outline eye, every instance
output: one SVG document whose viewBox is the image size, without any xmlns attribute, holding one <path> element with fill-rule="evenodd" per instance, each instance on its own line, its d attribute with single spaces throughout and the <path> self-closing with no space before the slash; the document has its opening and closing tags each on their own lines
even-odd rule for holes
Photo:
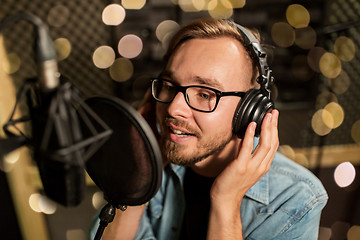
<svg viewBox="0 0 360 240">
<path fill-rule="evenodd" d="M 202 100 L 211 100 L 216 97 L 215 93 L 209 90 L 205 89 L 201 89 L 199 88 L 197 92 L 197 96 Z"/>
</svg>

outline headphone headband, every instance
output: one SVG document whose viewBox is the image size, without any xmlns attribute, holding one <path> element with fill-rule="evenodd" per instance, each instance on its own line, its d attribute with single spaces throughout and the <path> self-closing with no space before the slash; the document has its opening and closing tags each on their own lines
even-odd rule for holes
<svg viewBox="0 0 360 240">
<path fill-rule="evenodd" d="M 252 33 L 244 27 L 234 22 L 230 22 L 235 25 L 238 31 L 242 37 L 244 42 L 244 47 L 248 49 L 255 60 L 259 71 L 259 77 L 257 78 L 257 82 L 259 83 L 261 87 L 261 91 L 270 99 L 271 98 L 271 94 L 270 85 L 271 84 L 273 83 L 274 79 L 272 75 L 272 71 L 269 67 L 266 60 L 266 56 L 267 56 L 266 52 L 262 49 L 261 45 L 253 33 Z"/>
</svg>

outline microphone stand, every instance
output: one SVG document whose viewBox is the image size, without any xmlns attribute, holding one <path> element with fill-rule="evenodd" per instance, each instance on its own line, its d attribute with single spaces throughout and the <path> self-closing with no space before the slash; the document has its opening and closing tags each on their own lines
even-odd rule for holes
<svg viewBox="0 0 360 240">
<path fill-rule="evenodd" d="M 99 216 L 100 222 L 99 226 L 95 235 L 94 240 L 100 240 L 104 231 L 108 224 L 112 222 L 115 216 L 116 212 L 116 208 L 118 208 L 122 211 L 124 211 L 128 208 L 127 207 L 126 205 L 120 205 L 117 207 L 115 207 L 113 203 L 109 202 L 102 208 L 102 209 Z"/>
</svg>

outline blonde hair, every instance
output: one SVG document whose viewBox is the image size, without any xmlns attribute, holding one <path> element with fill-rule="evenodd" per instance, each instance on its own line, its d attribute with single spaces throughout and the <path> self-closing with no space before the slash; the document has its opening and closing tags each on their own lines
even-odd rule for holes
<svg viewBox="0 0 360 240">
<path fill-rule="evenodd" d="M 235 23 L 229 20 L 224 20 L 209 18 L 203 18 L 191 22 L 180 29 L 173 37 L 168 46 L 167 51 L 164 57 L 165 62 L 168 62 L 170 58 L 180 45 L 188 40 L 193 39 L 213 39 L 226 36 L 233 38 L 239 41 L 245 48 L 252 62 L 252 66 L 253 72 L 251 82 L 253 85 L 255 82 L 255 80 L 258 75 L 257 63 L 250 52 L 248 48 L 245 46 L 244 41 L 235 24 Z M 258 33 L 249 29 L 248 30 L 260 41 L 260 37 Z"/>
</svg>

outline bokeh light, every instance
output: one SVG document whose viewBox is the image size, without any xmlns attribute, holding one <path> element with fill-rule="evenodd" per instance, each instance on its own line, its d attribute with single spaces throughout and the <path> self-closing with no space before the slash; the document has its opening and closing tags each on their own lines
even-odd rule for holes
<svg viewBox="0 0 360 240">
<path fill-rule="evenodd" d="M 279 152 L 285 156 L 293 160 L 295 159 L 295 152 L 293 148 L 289 145 L 280 145 L 278 149 Z"/>
<path fill-rule="evenodd" d="M 347 233 L 350 228 L 350 224 L 346 222 L 341 221 L 337 221 L 331 225 L 332 234 L 331 235 L 331 240 L 335 240 L 346 239 L 346 237 Z"/>
<path fill-rule="evenodd" d="M 29 204 L 32 210 L 36 212 L 41 212 L 39 205 L 39 204 L 41 198 L 41 194 L 37 193 L 33 193 L 35 194 L 31 194 L 29 198 Z"/>
<path fill-rule="evenodd" d="M 341 94 L 345 93 L 348 89 L 350 85 L 350 78 L 348 74 L 343 69 L 339 75 L 339 76 L 333 79 L 329 79 L 329 86 L 333 92 L 337 94 Z"/>
<path fill-rule="evenodd" d="M 12 52 L 12 53 L 7 54 L 2 60 L 0 64 L 3 66 L 1 66 L 4 72 L 8 74 L 12 74 L 16 72 L 20 69 L 21 64 L 21 60 L 20 58 L 16 53 Z"/>
<path fill-rule="evenodd" d="M 3 164 L 0 164 L 0 170 L 4 171 L 5 172 L 9 172 L 13 170 L 16 165 L 16 164 L 20 158 L 20 152 L 19 150 L 15 150 L 5 155 L 3 159 Z"/>
<path fill-rule="evenodd" d="M 118 60 L 117 58 L 111 67 L 110 66 L 109 72 L 112 79 L 119 82 L 124 82 L 130 79 L 133 74 L 134 70 L 133 64 L 132 63 L 129 59 L 125 58 L 118 58 Z"/>
<path fill-rule="evenodd" d="M 57 38 L 54 42 L 54 47 L 56 51 L 57 57 L 59 61 L 66 59 L 70 54 L 72 49 L 70 41 L 66 38 Z"/>
<path fill-rule="evenodd" d="M 57 207 L 56 203 L 51 200 L 47 197 L 41 194 L 37 193 L 34 193 L 30 195 L 29 200 L 29 204 L 32 210 L 36 212 L 41 212 L 47 214 L 52 214 L 56 212 Z"/>
<path fill-rule="evenodd" d="M 275 44 L 281 47 L 287 47 L 292 46 L 295 40 L 295 32 L 293 28 L 288 24 L 284 22 L 278 22 L 274 24 L 273 25 L 271 29 L 271 37 Z"/>
<path fill-rule="evenodd" d="M 320 136 L 324 136 L 330 133 L 331 132 L 331 128 L 328 127 L 327 124 L 331 125 L 333 124 L 332 121 L 332 117 L 330 113 L 323 109 L 319 109 L 321 110 L 316 111 L 312 118 L 311 123 L 312 128 L 315 133 Z M 326 124 L 325 125 L 324 120 L 328 123 Z"/>
<path fill-rule="evenodd" d="M 116 26 L 120 24 L 124 21 L 126 14 L 125 10 L 121 5 L 117 4 L 111 4 L 107 6 L 106 6 L 103 11 L 102 14 L 102 21 L 107 25 Z"/>
<path fill-rule="evenodd" d="M 320 47 L 313 47 L 308 53 L 307 58 L 308 64 L 312 70 L 316 72 L 320 72 L 320 65 L 319 67 L 320 60 L 322 56 L 322 55 L 326 53 L 326 51 L 324 48 Z"/>
<path fill-rule="evenodd" d="M 230 4 L 231 3 L 233 8 L 243 8 L 246 4 L 246 0 L 230 0 Z"/>
<path fill-rule="evenodd" d="M 195 1 L 193 0 L 178 0 L 178 2 L 177 3 L 182 10 L 182 11 L 187 12 L 197 12 L 204 9 L 206 6 L 206 4 L 204 0 Z"/>
<path fill-rule="evenodd" d="M 338 103 L 332 102 L 328 104 L 323 109 L 327 111 L 323 111 L 331 114 L 332 118 L 333 119 L 329 122 L 328 122 L 324 120 L 324 123 L 330 128 L 334 129 L 338 127 L 343 123 L 344 117 L 344 110 Z"/>
<path fill-rule="evenodd" d="M 351 132 L 351 136 L 354 141 L 359 144 L 360 142 L 360 120 L 358 120 L 352 125 Z"/>
<path fill-rule="evenodd" d="M 137 36 L 132 34 L 128 34 L 121 38 L 118 44 L 118 51 L 120 55 L 126 58 L 130 58 L 129 59 L 137 57 L 141 52 L 143 48 L 143 44 L 141 38 Z"/>
<path fill-rule="evenodd" d="M 53 27 L 61 27 L 67 23 L 70 15 L 70 11 L 66 6 L 62 5 L 59 4 L 50 9 L 49 14 L 48 12 L 47 20 L 48 24 Z"/>
<path fill-rule="evenodd" d="M 359 225 L 355 225 L 351 227 L 347 233 L 347 240 L 359 240 L 360 238 L 360 227 Z"/>
<path fill-rule="evenodd" d="M 103 207 L 106 202 L 104 199 L 103 194 L 103 192 L 99 191 L 97 192 L 95 192 L 92 197 L 92 203 L 93 207 L 97 210 Z"/>
<path fill-rule="evenodd" d="M 156 27 L 156 31 L 155 32 L 156 36 L 159 41 L 163 42 L 164 38 L 166 35 L 171 34 L 173 35 L 180 27 L 178 23 L 172 20 L 164 20 Z"/>
<path fill-rule="evenodd" d="M 323 91 L 317 96 L 316 101 L 316 106 L 315 104 L 316 109 L 320 109 L 325 107 L 328 103 L 333 102 L 338 102 L 338 98 L 337 97 L 334 93 L 327 91 Z"/>
<path fill-rule="evenodd" d="M 38 205 L 41 212 L 45 214 L 54 214 L 56 212 L 57 206 L 55 202 L 51 200 L 47 197 L 43 195 L 41 195 Z"/>
<path fill-rule="evenodd" d="M 310 15 L 306 8 L 303 6 L 299 4 L 292 4 L 290 5 L 289 5 L 286 11 L 286 18 L 289 24 L 295 28 L 304 28 L 308 26 L 310 21 Z"/>
<path fill-rule="evenodd" d="M 301 48 L 304 49 L 312 49 L 315 45 L 317 40 L 317 36 L 315 30 L 309 26 L 308 27 L 295 29 L 295 44 Z"/>
<path fill-rule="evenodd" d="M 138 10 L 143 8 L 146 3 L 146 0 L 122 0 L 121 3 L 121 4 L 125 9 L 129 9 Z"/>
<path fill-rule="evenodd" d="M 342 60 L 346 62 L 347 62 L 351 61 L 354 57 L 356 52 L 354 43 L 350 38 L 343 36 L 341 36 L 337 38 L 334 44 L 334 50 L 336 55 Z"/>
<path fill-rule="evenodd" d="M 349 162 L 343 162 L 336 167 L 334 173 L 334 179 L 336 183 L 338 186 L 343 188 L 349 186 L 354 180 L 356 175 L 356 171 L 353 165 Z"/>
<path fill-rule="evenodd" d="M 230 18 L 233 14 L 233 9 L 232 5 L 229 0 L 211 0 L 208 5 L 208 11 L 211 17 L 218 19 L 225 19 Z"/>
<path fill-rule="evenodd" d="M 325 76 L 329 78 L 336 78 L 340 73 L 342 69 L 342 67 L 341 63 L 339 59 L 335 54 L 328 52 L 327 52 L 323 54 L 320 59 L 319 66 L 321 73 Z"/>
<path fill-rule="evenodd" d="M 323 227 L 319 227 L 319 235 L 318 240 L 330 240 L 332 232 L 331 228 Z"/>
<path fill-rule="evenodd" d="M 101 69 L 105 69 L 109 67 L 114 63 L 115 59 L 115 53 L 113 49 L 109 46 L 100 46 L 94 51 L 93 56 L 93 62 L 95 66 Z"/>
</svg>

